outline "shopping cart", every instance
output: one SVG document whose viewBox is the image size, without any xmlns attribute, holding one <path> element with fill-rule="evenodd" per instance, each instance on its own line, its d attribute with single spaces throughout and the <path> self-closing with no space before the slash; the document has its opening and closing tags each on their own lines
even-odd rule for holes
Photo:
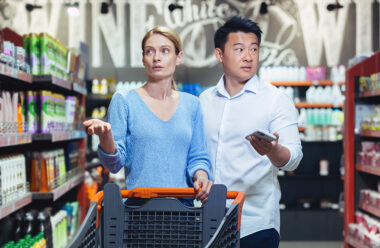
<svg viewBox="0 0 380 248">
<path fill-rule="evenodd" d="M 242 191 L 227 191 L 225 186 L 214 184 L 211 189 L 207 202 L 200 207 L 190 207 L 186 206 L 176 198 L 188 198 L 196 196 L 193 188 L 176 189 L 170 188 L 138 188 L 131 190 L 122 190 L 115 184 L 106 184 L 104 192 L 98 192 L 92 201 L 86 217 L 78 232 L 69 245 L 70 248 L 92 248 L 97 247 L 112 248 L 131 247 L 135 248 L 166 247 L 184 247 L 199 248 L 203 247 L 214 248 L 232 248 L 239 247 L 240 238 L 240 217 L 245 195 Z M 121 197 L 130 199 L 135 198 L 147 198 L 146 202 L 140 206 L 127 205 Z M 233 203 L 226 210 L 226 199 L 234 199 Z"/>
</svg>

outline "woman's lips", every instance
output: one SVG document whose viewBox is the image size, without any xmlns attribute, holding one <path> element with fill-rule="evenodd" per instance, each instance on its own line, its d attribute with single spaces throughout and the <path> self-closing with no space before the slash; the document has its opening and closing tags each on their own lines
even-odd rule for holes
<svg viewBox="0 0 380 248">
<path fill-rule="evenodd" d="M 162 70 L 164 67 L 160 66 L 153 66 L 152 69 L 156 71 Z"/>
</svg>

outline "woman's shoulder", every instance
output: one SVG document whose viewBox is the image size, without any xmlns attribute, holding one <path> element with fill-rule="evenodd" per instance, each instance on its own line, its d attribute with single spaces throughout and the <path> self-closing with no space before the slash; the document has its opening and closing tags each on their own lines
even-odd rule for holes
<svg viewBox="0 0 380 248">
<path fill-rule="evenodd" d="M 191 103 L 193 104 L 199 102 L 199 98 L 198 97 L 188 93 L 179 91 L 178 92 L 180 98 L 182 97 L 184 101 L 188 102 L 186 103 Z"/>
<path fill-rule="evenodd" d="M 135 90 L 125 89 L 120 89 L 122 90 L 118 90 L 113 94 L 112 99 L 121 99 L 125 100 L 133 98 L 135 96 L 136 92 Z"/>
</svg>

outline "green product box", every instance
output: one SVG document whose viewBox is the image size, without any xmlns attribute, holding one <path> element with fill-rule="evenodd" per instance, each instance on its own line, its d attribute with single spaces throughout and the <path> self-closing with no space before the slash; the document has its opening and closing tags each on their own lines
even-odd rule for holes
<svg viewBox="0 0 380 248">
<path fill-rule="evenodd" d="M 55 40 L 49 35 L 45 33 L 42 33 L 40 38 L 41 56 L 41 74 L 47 75 L 51 75 L 56 76 L 56 68 L 55 63 L 56 65 L 55 57 L 56 49 Z"/>
<path fill-rule="evenodd" d="M 25 52 L 25 61 L 30 64 L 30 36 L 32 35 L 28 34 L 23 36 L 23 45 Z"/>
<path fill-rule="evenodd" d="M 41 74 L 41 54 L 40 37 L 38 34 L 32 33 L 29 38 L 29 43 L 30 55 L 29 60 L 30 58 L 31 74 L 33 75 L 37 75 Z"/>
</svg>

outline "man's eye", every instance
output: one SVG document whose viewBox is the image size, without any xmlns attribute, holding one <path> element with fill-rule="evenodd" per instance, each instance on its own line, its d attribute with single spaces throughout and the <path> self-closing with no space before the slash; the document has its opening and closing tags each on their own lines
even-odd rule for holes
<svg viewBox="0 0 380 248">
<path fill-rule="evenodd" d="M 235 51 L 240 52 L 244 51 L 243 50 L 242 48 L 236 48 Z"/>
<path fill-rule="evenodd" d="M 165 54 L 168 54 L 169 53 L 169 49 L 165 48 L 161 51 Z"/>
</svg>

